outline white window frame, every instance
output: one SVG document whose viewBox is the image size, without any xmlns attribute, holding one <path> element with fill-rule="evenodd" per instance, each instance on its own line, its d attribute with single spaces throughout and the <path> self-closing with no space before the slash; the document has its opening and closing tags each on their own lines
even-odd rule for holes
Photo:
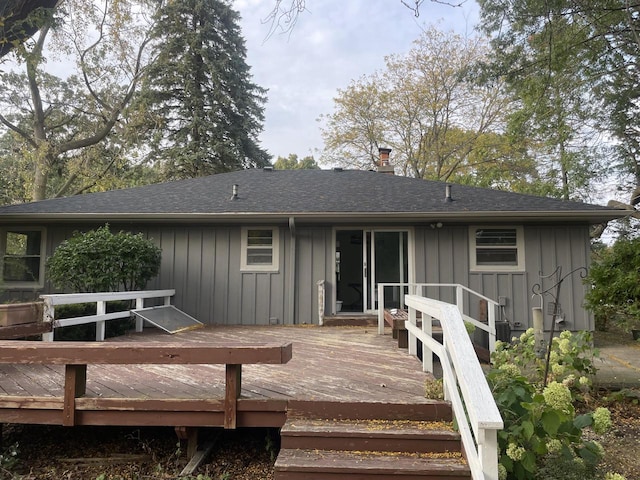
<svg viewBox="0 0 640 480">
<path fill-rule="evenodd" d="M 279 234 L 279 227 L 259 226 L 255 227 L 242 227 L 241 234 L 241 271 L 250 272 L 279 272 L 279 253 L 280 249 Z M 272 233 L 272 242 L 271 246 L 272 254 L 272 261 L 268 264 L 261 264 L 253 265 L 248 263 L 248 252 L 251 248 L 248 244 L 248 236 L 249 232 L 254 230 L 270 230 Z"/>
<path fill-rule="evenodd" d="M 43 288 L 44 284 L 45 274 L 46 248 L 46 229 L 43 227 L 28 227 L 16 226 L 14 227 L 4 227 L 0 228 L 0 284 L 2 288 L 6 290 Z M 11 232 L 40 232 L 39 272 L 39 278 L 34 281 L 4 281 L 4 262 L 7 245 L 6 246 L 7 234 Z"/>
<path fill-rule="evenodd" d="M 503 226 L 497 225 L 477 225 L 469 227 L 469 246 L 470 270 L 480 272 L 516 272 L 525 270 L 525 251 L 524 232 L 522 226 L 507 225 Z M 477 265 L 477 258 L 476 231 L 483 229 L 514 229 L 516 233 L 517 265 L 505 265 L 497 264 L 489 265 L 485 264 Z M 501 248 L 498 244 L 490 248 Z M 512 246 L 504 246 L 504 248 L 515 248 Z"/>
</svg>

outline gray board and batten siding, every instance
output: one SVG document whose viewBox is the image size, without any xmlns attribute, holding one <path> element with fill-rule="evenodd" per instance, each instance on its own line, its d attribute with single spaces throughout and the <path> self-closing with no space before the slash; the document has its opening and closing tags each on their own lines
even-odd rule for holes
<svg viewBox="0 0 640 480">
<path fill-rule="evenodd" d="M 588 267 L 590 262 L 589 227 L 585 225 L 524 225 L 525 267 L 523 271 L 473 271 L 470 267 L 469 239 L 468 228 L 464 226 L 453 226 L 435 230 L 428 227 L 416 227 L 416 281 L 427 283 L 458 283 L 497 301 L 501 296 L 507 300 L 499 320 L 508 320 L 516 331 L 522 331 L 532 326 L 531 309 L 540 305 L 540 298 L 532 296 L 534 285 L 541 284 L 545 289 L 553 285 L 552 279 L 542 280 L 539 275 L 552 273 L 559 264 L 564 273 L 583 267 Z M 561 291 L 560 303 L 566 318 L 566 327 L 572 330 L 593 329 L 593 317 L 582 306 L 586 288 L 579 273 L 567 277 Z M 452 289 L 431 289 L 427 290 L 428 295 L 455 304 L 455 294 Z M 471 303 L 471 315 L 477 318 L 479 305 Z M 550 329 L 550 317 L 545 316 L 545 327 Z M 545 303 L 550 301 L 548 296 Z"/>
<path fill-rule="evenodd" d="M 413 283 L 459 283 L 494 299 L 505 297 L 504 317 L 524 329 L 530 325 L 530 307 L 540 304 L 532 295 L 532 286 L 540 281 L 539 273 L 550 273 L 560 264 L 565 272 L 589 265 L 589 225 L 624 216 L 622 211 L 604 207 L 457 185 L 453 186 L 452 198 L 445 198 L 446 184 L 363 171 L 271 171 L 250 170 L 195 179 L 19 205 L 0 207 L 0 228 L 12 225 L 45 227 L 47 256 L 76 230 L 84 231 L 109 223 L 112 231 L 141 232 L 162 248 L 162 262 L 160 274 L 146 288 L 175 288 L 174 305 L 205 324 L 253 325 L 318 323 L 318 280 L 326 280 L 325 312 L 332 312 L 335 301 L 335 228 L 408 230 Z M 470 259 L 470 225 L 522 227 L 525 254 L 523 271 L 474 271 Z M 242 226 L 277 228 L 279 234 L 277 270 L 255 272 L 241 268 Z M 566 280 L 561 301 L 569 329 L 591 329 L 594 321 L 581 307 L 585 288 L 578 275 Z M 452 290 L 436 289 L 428 294 L 453 302 Z M 40 292 L 12 290 L 13 296 L 52 292 L 47 283 Z"/>
<path fill-rule="evenodd" d="M 234 325 L 253 325 L 318 323 L 318 296 L 316 284 L 318 280 L 326 280 L 327 298 L 325 308 L 328 313 L 333 300 L 333 226 L 298 226 L 295 233 L 296 249 L 296 272 L 293 284 L 289 272 L 292 259 L 288 254 L 291 244 L 291 234 L 288 228 L 280 227 L 280 267 L 277 272 L 243 272 L 240 268 L 240 227 L 212 225 L 174 227 L 170 225 L 141 225 L 137 228 L 124 224 L 111 224 L 112 231 L 125 230 L 140 231 L 162 249 L 161 273 L 147 285 L 149 289 L 176 288 L 176 295 L 173 302 L 177 307 L 205 324 Z M 589 264 L 588 226 L 584 225 L 550 226 L 538 225 L 524 226 L 526 267 L 524 271 L 508 272 L 472 272 L 469 263 L 469 230 L 467 225 L 455 225 L 434 229 L 427 225 L 411 226 L 414 249 L 414 282 L 419 283 L 460 283 L 493 299 L 505 296 L 504 318 L 520 324 L 515 330 L 524 330 L 530 326 L 531 307 L 539 305 L 539 298 L 532 298 L 533 285 L 540 282 L 539 272 L 550 273 L 560 264 L 566 272 Z M 593 329 L 593 318 L 581 307 L 585 289 L 579 274 L 567 279 L 562 291 L 561 304 L 570 329 Z M 47 226 L 48 256 L 56 246 L 75 231 L 96 228 L 100 224 L 58 227 L 51 225 Z M 428 290 L 428 295 L 455 303 L 453 289 L 441 288 Z M 472 313 L 477 314 L 477 305 L 471 304 Z M 46 291 L 52 290 L 47 284 Z"/>
</svg>

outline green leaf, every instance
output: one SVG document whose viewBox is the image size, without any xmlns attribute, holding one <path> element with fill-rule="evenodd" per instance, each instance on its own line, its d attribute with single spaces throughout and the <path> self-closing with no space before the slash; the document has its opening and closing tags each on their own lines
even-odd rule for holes
<svg viewBox="0 0 640 480">
<path fill-rule="evenodd" d="M 536 457 L 534 453 L 530 451 L 527 451 L 524 456 L 524 457 L 521 461 L 521 463 L 524 469 L 529 472 L 535 472 L 536 468 Z"/>
<path fill-rule="evenodd" d="M 575 418 L 573 423 L 576 428 L 581 429 L 582 429 L 593 424 L 593 419 L 591 415 L 589 414 L 584 414 Z"/>
<path fill-rule="evenodd" d="M 523 421 L 521 425 L 524 438 L 528 440 L 531 439 L 532 436 L 534 432 L 534 426 L 532 422 L 528 421 Z"/>
<path fill-rule="evenodd" d="M 541 418 L 544 431 L 551 436 L 555 436 L 561 424 L 560 416 L 557 412 L 553 411 L 547 411 L 542 414 L 542 418 Z"/>
</svg>

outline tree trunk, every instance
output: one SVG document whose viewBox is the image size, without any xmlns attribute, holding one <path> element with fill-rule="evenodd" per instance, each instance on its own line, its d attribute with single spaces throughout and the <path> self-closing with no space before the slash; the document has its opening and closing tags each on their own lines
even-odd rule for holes
<svg viewBox="0 0 640 480">
<path fill-rule="evenodd" d="M 32 196 L 32 201 L 38 201 L 46 199 L 46 190 L 48 178 L 48 166 L 46 160 L 42 159 L 38 159 L 35 164 L 34 175 L 34 180 Z"/>
</svg>

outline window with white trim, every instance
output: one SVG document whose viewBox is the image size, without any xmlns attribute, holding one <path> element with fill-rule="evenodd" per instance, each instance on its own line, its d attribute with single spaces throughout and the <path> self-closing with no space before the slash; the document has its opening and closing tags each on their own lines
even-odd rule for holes
<svg viewBox="0 0 640 480">
<path fill-rule="evenodd" d="M 7 228 L 0 230 L 0 251 L 2 256 L 1 277 L 3 287 L 7 289 L 42 286 L 44 282 L 44 271 L 45 231 L 41 228 Z"/>
<path fill-rule="evenodd" d="M 478 271 L 517 271 L 524 270 L 524 243 L 522 227 L 477 227 L 470 227 L 470 251 L 471 269 Z"/>
<path fill-rule="evenodd" d="M 278 228 L 261 227 L 252 228 L 244 227 L 242 230 L 242 257 L 241 270 L 246 271 L 278 271 L 279 267 L 279 232 Z"/>
</svg>

